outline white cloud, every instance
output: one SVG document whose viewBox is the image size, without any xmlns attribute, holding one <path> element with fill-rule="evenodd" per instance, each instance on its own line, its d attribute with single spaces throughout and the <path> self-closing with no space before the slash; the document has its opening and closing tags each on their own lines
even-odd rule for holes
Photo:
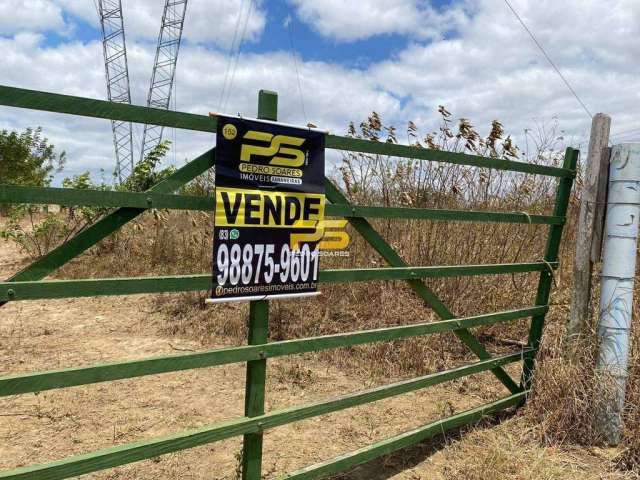
<svg viewBox="0 0 640 480">
<path fill-rule="evenodd" d="M 204 42 L 211 41 L 220 46 L 227 48 L 231 45 L 236 27 L 238 16 L 241 11 L 242 4 L 246 5 L 243 10 L 238 36 L 245 32 L 244 42 L 257 42 L 263 33 L 266 23 L 267 14 L 263 7 L 262 2 L 258 0 L 249 1 L 235 0 L 190 0 L 185 23 L 185 37 L 194 42 Z M 248 3 L 252 3 L 252 7 L 247 21 Z M 158 27 L 156 26 L 156 36 Z"/>
<path fill-rule="evenodd" d="M 547 120 L 556 116 L 570 138 L 579 138 L 588 131 L 589 118 L 502 2 L 479 0 L 465 26 L 452 38 L 426 40 L 417 36 L 402 52 L 362 70 L 325 62 L 300 60 L 298 66 L 307 119 L 303 116 L 295 69 L 287 51 L 241 55 L 231 88 L 227 112 L 256 115 L 257 91 L 263 87 L 280 93 L 280 120 L 301 125 L 308 121 L 335 132 L 343 132 L 350 121 L 359 122 L 373 109 L 401 129 L 407 120 L 415 120 L 424 131 L 436 123 L 436 107 L 443 103 L 458 117 L 467 117 L 484 132 L 494 118 L 502 121 L 508 132 L 517 133 L 535 124 L 536 119 Z M 640 4 L 632 0 L 620 0 L 604 5 L 597 1 L 568 0 L 564 2 L 511 0 L 518 11 L 593 113 L 602 111 L 612 115 L 614 132 L 640 128 L 636 112 L 640 97 L 634 60 L 640 56 L 640 43 L 632 41 L 640 32 Z M 0 40 L 3 57 L 0 84 L 105 99 L 104 69 L 100 42 L 67 42 L 48 47 L 38 27 L 32 26 L 30 31 Z M 22 128 L 40 125 L 58 147 L 69 151 L 68 173 L 77 173 L 83 170 L 113 169 L 113 145 L 108 121 L 0 107 L 0 128 Z M 229 59 L 221 49 L 188 41 L 181 51 L 177 75 L 177 109 L 203 114 L 219 110 L 219 99 Z M 148 38 L 127 38 L 134 102 L 144 104 L 155 46 Z M 213 145 L 215 135 L 177 131 L 171 159 L 180 164 Z M 172 139 L 175 132 L 168 129 L 167 134 Z"/>
<path fill-rule="evenodd" d="M 38 32 L 53 31 L 61 31 L 66 29 L 66 25 L 60 7 L 48 0 L 2 0 L 0 3 L 0 35 L 10 35 L 24 31 Z"/>
<path fill-rule="evenodd" d="M 354 41 L 382 34 L 409 34 L 422 38 L 439 36 L 445 31 L 457 28 L 466 21 L 466 15 L 458 6 L 440 13 L 427 2 L 418 0 L 366 0 L 360 1 L 328 0 L 320 2 L 313 0 L 289 0 L 296 9 L 300 19 L 324 36 L 340 41 Z"/>
<path fill-rule="evenodd" d="M 228 48 L 232 42 L 239 14 L 242 8 L 242 14 L 239 28 L 240 32 L 245 31 L 245 42 L 254 42 L 259 40 L 266 23 L 266 13 L 260 0 L 195 0 L 188 0 L 183 37 L 191 42 L 211 42 L 221 47 Z M 146 40 L 154 42 L 158 36 L 164 4 L 163 0 L 123 0 L 123 17 L 128 40 Z M 69 13 L 99 28 L 99 20 L 95 5 L 92 0 L 50 0 Z M 245 28 L 249 3 L 253 5 Z M 28 0 L 32 1 L 45 1 L 43 0 Z"/>
<path fill-rule="evenodd" d="M 97 4 L 98 0 L 47 0 L 68 13 L 92 23 L 99 24 L 97 10 Z M 32 0 L 25 0 L 24 4 L 29 2 Z"/>
<path fill-rule="evenodd" d="M 383 88 L 398 95 L 411 97 L 406 108 L 407 116 L 422 115 L 442 103 L 457 115 L 472 119 L 476 124 L 485 125 L 493 118 L 499 118 L 509 130 L 517 132 L 532 125 L 535 119 L 558 117 L 562 128 L 568 131 L 570 137 L 579 138 L 587 132 L 590 120 L 585 112 L 503 2 L 483 0 L 476 3 L 476 13 L 464 29 L 451 39 L 412 44 L 395 58 L 381 62 L 370 70 Z M 513 5 L 569 81 L 592 113 L 603 111 L 614 115 L 614 130 L 624 129 L 629 125 L 631 105 L 638 102 L 635 69 L 629 59 L 639 57 L 640 45 L 629 39 L 638 37 L 640 6 L 632 0 L 621 0 L 604 4 L 597 2 L 540 0 L 536 1 L 512 0 Z"/>
<path fill-rule="evenodd" d="M 400 112 L 399 101 L 379 88 L 374 80 L 364 72 L 322 62 L 309 62 L 299 65 L 305 105 L 309 117 L 305 119 L 302 112 L 295 73 L 288 53 L 274 52 L 266 55 L 241 55 L 231 89 L 226 113 L 256 116 L 258 89 L 268 89 L 280 92 L 279 110 L 282 121 L 302 124 L 311 121 L 322 128 L 344 133 L 349 119 L 361 119 L 374 107 L 392 117 Z M 0 49 L 10 53 L 5 59 L 6 69 L 0 70 L 0 84 L 95 98 L 105 98 L 104 74 L 100 42 L 61 44 L 50 48 L 42 44 L 43 36 L 22 34 L 12 39 L 0 39 Z M 0 107 L 0 128 L 24 129 L 29 126 L 44 126 L 44 132 L 58 148 L 68 153 L 67 176 L 89 169 L 95 174 L 102 168 L 109 173 L 113 170 L 114 158 L 109 121 L 4 107 Z M 178 69 L 176 102 L 178 110 L 204 114 L 217 111 L 228 57 L 221 52 L 196 45 L 185 45 L 182 51 Z M 213 146 L 215 135 L 167 129 L 164 136 L 176 142 L 168 160 L 180 164 Z M 133 79 L 148 78 L 155 47 L 147 42 L 130 43 L 129 64 Z M 134 102 L 141 104 L 146 97 L 147 83 L 136 80 L 132 83 Z M 139 142 L 142 127 L 136 126 L 136 137 Z"/>
</svg>

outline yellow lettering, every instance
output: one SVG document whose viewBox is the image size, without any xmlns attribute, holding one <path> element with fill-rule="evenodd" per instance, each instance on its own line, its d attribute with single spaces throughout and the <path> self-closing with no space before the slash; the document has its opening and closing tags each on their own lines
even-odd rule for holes
<svg viewBox="0 0 640 480">
<path fill-rule="evenodd" d="M 320 250 L 340 250 L 348 248 L 350 237 L 347 232 L 343 230 L 348 222 L 347 220 L 320 220 L 315 231 L 311 233 L 292 233 L 290 236 L 290 246 L 292 250 L 300 249 L 300 243 L 311 243 L 320 241 L 318 246 Z"/>
<path fill-rule="evenodd" d="M 270 142 L 269 146 L 261 146 L 243 143 L 241 149 L 240 160 L 250 162 L 252 156 L 272 157 L 269 163 L 276 166 L 293 167 L 303 166 L 305 159 L 304 151 L 289 147 L 301 146 L 306 139 L 297 137 L 282 135 L 278 135 L 274 136 L 269 133 L 250 130 L 245 134 L 244 139 L 266 142 Z M 280 155 L 288 155 L 287 158 Z"/>
<path fill-rule="evenodd" d="M 303 165 L 305 158 L 304 153 L 300 150 L 281 146 L 282 144 L 287 145 L 299 146 L 304 143 L 304 139 L 290 136 L 278 135 L 273 139 L 272 144 L 275 144 L 279 147 L 278 154 L 290 155 L 294 158 L 275 156 L 270 163 L 274 165 L 290 167 L 298 167 Z"/>
<path fill-rule="evenodd" d="M 261 156 L 272 156 L 276 154 L 278 150 L 278 145 L 274 145 L 272 141 L 269 147 L 265 147 L 242 143 L 241 153 L 240 157 L 241 161 L 250 161 L 252 155 Z M 268 142 L 272 140 L 273 135 L 265 132 L 252 131 L 248 131 L 243 138 L 247 139 Z"/>
<path fill-rule="evenodd" d="M 215 220 L 216 226 L 256 227 L 306 229 L 314 227 L 324 216 L 325 195 L 321 194 L 249 190 L 217 187 L 216 192 L 216 207 Z"/>
</svg>

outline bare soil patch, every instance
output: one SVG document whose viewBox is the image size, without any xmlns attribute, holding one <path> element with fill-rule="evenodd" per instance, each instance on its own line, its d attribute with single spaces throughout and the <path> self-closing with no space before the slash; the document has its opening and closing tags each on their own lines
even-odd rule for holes
<svg viewBox="0 0 640 480">
<path fill-rule="evenodd" d="M 10 397 L 0 399 L 0 470 L 55 460 L 101 448 L 147 439 L 242 416 L 244 397 L 245 365 L 229 365 Z M 0 371 L 2 375 L 177 353 L 182 350 L 199 350 L 229 343 L 227 339 L 197 341 L 187 336 L 166 335 L 166 318 L 154 310 L 152 296 L 134 296 L 10 303 L 0 310 Z M 609 473 L 609 462 L 604 454 L 587 450 L 567 451 L 545 449 L 522 433 L 517 418 L 500 425 L 426 443 L 349 472 L 340 478 L 359 479 L 499 479 L 559 479 L 634 478 L 629 474 Z M 447 415 L 478 405 L 506 393 L 489 374 L 480 374 L 465 380 L 269 430 L 265 436 L 264 475 L 268 478 L 349 451 Z M 384 378 L 366 378 L 340 369 L 314 355 L 269 360 L 267 411 L 313 401 L 392 381 Z M 107 479 L 236 479 L 241 442 L 238 438 L 89 475 L 84 478 Z M 0 242 L 0 276 L 7 277 L 25 261 L 10 244 Z"/>
</svg>

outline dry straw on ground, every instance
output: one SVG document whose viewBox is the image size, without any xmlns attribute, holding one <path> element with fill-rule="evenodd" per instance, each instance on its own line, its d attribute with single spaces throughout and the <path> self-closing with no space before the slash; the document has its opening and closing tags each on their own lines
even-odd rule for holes
<svg viewBox="0 0 640 480">
<path fill-rule="evenodd" d="M 523 478 L 570 478 L 554 474 L 554 461 L 545 455 L 538 464 L 508 466 L 510 449 L 546 446 L 550 448 L 589 444 L 598 441 L 593 428 L 593 403 L 600 384 L 593 374 L 595 344 L 587 341 L 569 361 L 563 344 L 564 326 L 569 308 L 577 200 L 573 193 L 551 303 L 532 396 L 515 422 L 521 436 L 500 427 L 499 434 L 510 444 L 489 445 L 499 441 L 492 435 L 481 437 L 473 447 L 461 443 L 464 455 L 479 455 L 478 450 L 494 453 L 494 457 L 480 456 L 486 464 L 461 463 L 450 469 L 446 478 L 460 479 Z M 371 205 L 550 213 L 554 200 L 555 180 L 544 177 L 428 162 L 405 161 L 386 157 L 346 153 L 336 175 L 352 202 Z M 89 277 L 210 272 L 212 226 L 209 214 L 152 211 L 128 225 L 62 270 L 60 277 Z M 410 265 L 425 265 L 526 262 L 542 259 L 548 230 L 544 226 L 479 223 L 376 220 L 373 224 Z M 270 336 L 276 340 L 435 320 L 435 315 L 401 282 L 323 285 L 323 296 L 305 302 L 304 310 L 294 301 L 272 302 Z M 444 335 L 346 349 L 317 356 L 323 360 L 368 376 L 409 376 L 443 369 L 473 358 L 452 335 Z M 530 150 L 518 151 L 496 121 L 487 137 L 482 139 L 465 119 L 454 126 L 449 113 L 443 107 L 441 129 L 420 139 L 415 124 L 409 123 L 405 139 L 419 148 L 437 148 L 558 165 L 562 158 L 558 148 L 563 140 L 552 125 L 526 137 Z M 449 278 L 427 282 L 456 315 L 462 316 L 533 305 L 537 278 L 535 273 L 473 278 Z M 193 336 L 206 343 L 210 338 L 227 338 L 229 343 L 241 343 L 246 337 L 246 305 L 228 305 L 205 310 L 202 294 L 159 295 L 154 306 L 166 315 L 166 333 Z M 640 328 L 635 328 L 625 424 L 624 449 L 610 464 L 628 472 L 640 468 Z M 526 340 L 528 321 L 483 328 L 476 331 L 492 352 L 507 352 Z M 352 230 L 348 257 L 324 258 L 323 268 L 377 267 L 385 262 Z M 398 133 L 375 114 L 357 128 L 351 126 L 351 135 L 381 141 L 397 142 Z M 304 370 L 291 374 L 304 379 Z"/>
</svg>

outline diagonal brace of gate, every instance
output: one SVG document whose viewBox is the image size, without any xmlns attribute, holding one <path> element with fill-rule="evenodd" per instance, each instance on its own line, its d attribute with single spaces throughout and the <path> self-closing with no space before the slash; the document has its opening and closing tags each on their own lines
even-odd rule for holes
<svg viewBox="0 0 640 480">
<path fill-rule="evenodd" d="M 71 239 L 11 277 L 6 281 L 25 281 L 42 279 L 105 238 L 127 223 L 143 213 L 147 209 L 124 207 L 116 210 L 75 236 Z M 171 193 L 206 171 L 215 165 L 215 149 L 211 149 L 179 169 L 171 175 L 148 190 L 155 193 Z M 402 267 L 408 266 L 397 253 L 380 235 L 365 218 L 349 217 L 350 223 L 391 266 Z M 407 280 L 409 285 L 436 313 L 442 319 L 456 318 L 434 293 L 421 280 Z M 484 360 L 491 358 L 485 348 L 466 328 L 454 332 L 462 342 L 466 344 L 479 359 Z M 325 178 L 326 196 L 331 203 L 349 204 L 347 198 L 329 179 Z M 522 390 L 502 368 L 498 367 L 491 372 L 514 394 Z"/>
<path fill-rule="evenodd" d="M 544 261 L 549 269 L 541 271 L 536 300 L 537 310 L 530 313 L 532 321 L 529 337 L 529 346 L 517 358 L 524 357 L 521 385 L 517 385 L 497 361 L 491 364 L 493 374 L 514 394 L 509 398 L 509 402 L 520 402 L 530 387 L 535 365 L 535 351 L 539 346 L 553 278 L 552 269 L 557 262 L 559 247 L 577 161 L 578 151 L 568 147 L 562 168 L 531 165 L 501 160 L 474 157 L 473 161 L 457 158 L 446 161 L 484 167 L 556 176 L 561 177 L 557 191 L 553 218 L 560 221 L 547 222 L 550 226 Z M 153 195 L 171 193 L 215 165 L 215 149 L 211 149 L 147 191 L 147 197 L 129 207 L 120 207 L 11 278 L 7 281 L 35 281 L 44 278 L 154 205 Z M 406 268 L 407 264 L 394 249 L 374 228 L 366 218 L 368 212 L 352 206 L 338 187 L 325 177 L 326 195 L 330 203 L 342 207 L 333 213 L 345 217 L 363 237 L 385 260 L 391 267 Z M 259 362 L 249 359 L 247 363 L 247 376 L 246 401 L 255 407 L 245 409 L 245 416 L 253 422 L 264 406 L 265 358 L 261 356 Z M 243 458 L 243 478 L 260 479 L 261 467 L 262 427 L 256 432 L 246 431 Z M 428 286 L 412 271 L 410 276 L 404 277 L 414 291 L 444 320 L 455 319 L 454 315 Z M 267 302 L 253 303 L 251 311 L 253 341 L 248 343 L 262 345 L 267 342 L 268 320 Z M 455 325 L 455 333 L 478 357 L 486 362 L 494 361 L 483 345 L 463 325 Z M 215 123 L 206 117 L 175 113 L 179 116 L 181 128 L 211 132 L 215 132 Z M 105 117 L 99 108 L 104 102 L 81 99 L 81 108 L 56 107 L 55 111 L 92 116 Z M 144 123 L 176 124 L 175 119 L 154 116 L 153 122 L 148 122 L 149 109 L 127 106 L 124 111 L 110 112 L 109 118 L 114 115 L 134 114 Z M 277 95 L 273 92 L 261 91 L 259 98 L 272 108 L 271 119 L 276 121 Z M 349 145 L 356 151 L 385 154 L 394 154 L 378 150 L 380 143 L 365 142 L 366 144 Z M 363 140 L 327 135 L 332 141 L 330 148 L 340 149 L 344 140 L 363 142 Z M 8 99 L 0 99 L 4 104 L 25 107 L 25 101 L 16 101 L 17 96 L 9 95 Z M 49 102 L 66 100 L 60 96 L 46 95 Z M 47 103 L 43 105 L 36 102 L 36 108 L 48 110 Z M 127 453 L 119 460 L 134 461 Z M 303 475 L 308 478 L 317 476 L 310 471 Z M 11 89 L 0 86 L 0 95 Z M 32 96 L 39 96 L 39 92 L 27 92 Z M 441 160 L 427 156 L 423 160 Z M 71 464 L 76 465 L 78 459 L 71 459 Z"/>
<path fill-rule="evenodd" d="M 122 207 L 107 215 L 60 246 L 56 248 L 5 281 L 28 281 L 39 280 L 44 278 L 112 233 L 147 210 L 143 208 Z M 159 193 L 171 193 L 214 166 L 215 162 L 215 149 L 211 149 L 182 167 L 166 178 L 149 189 L 148 192 Z"/>
<path fill-rule="evenodd" d="M 374 228 L 366 218 L 349 217 L 349 221 L 354 228 L 385 260 L 388 264 L 394 267 L 404 267 L 409 266 Z M 441 319 L 446 320 L 455 318 L 455 316 L 422 280 L 406 280 L 409 285 L 435 312 Z M 491 359 L 490 355 L 481 343 L 466 329 L 454 330 L 455 335 L 466 345 L 470 348 L 475 355 L 482 360 Z M 335 184 L 325 177 L 325 191 L 327 199 L 331 202 L 349 205 L 349 201 Z M 511 393 L 518 393 L 522 390 L 501 366 L 491 370 Z"/>
</svg>

